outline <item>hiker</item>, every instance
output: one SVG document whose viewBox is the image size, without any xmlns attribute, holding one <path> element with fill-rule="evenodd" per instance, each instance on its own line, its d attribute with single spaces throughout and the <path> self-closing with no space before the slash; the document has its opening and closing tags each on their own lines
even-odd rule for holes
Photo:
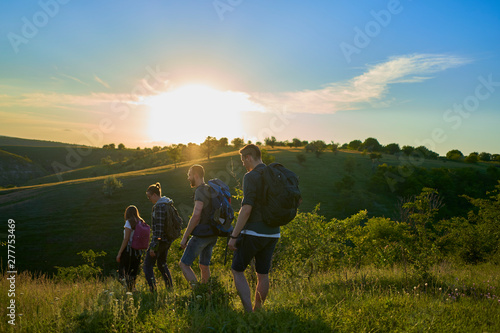
<svg viewBox="0 0 500 333">
<path fill-rule="evenodd" d="M 262 204 L 259 200 L 263 193 L 263 183 L 261 173 L 266 166 L 262 161 L 260 149 L 256 145 L 250 144 L 240 149 L 241 160 L 248 172 L 243 177 L 243 200 L 236 224 L 232 233 L 228 246 L 234 253 L 232 264 L 232 269 L 235 285 L 245 310 L 251 312 L 262 307 L 269 290 L 269 274 L 273 253 L 280 236 L 280 227 L 269 227 L 262 219 Z M 244 273 L 252 258 L 255 258 L 255 268 L 257 275 L 257 282 L 254 307 L 252 308 L 250 289 Z"/>
<path fill-rule="evenodd" d="M 218 237 L 210 224 L 211 201 L 209 185 L 205 183 L 204 178 L 205 172 L 203 166 L 199 165 L 192 165 L 188 172 L 188 179 L 192 188 L 195 188 L 194 197 L 194 205 L 192 217 L 189 221 L 180 244 L 181 248 L 185 250 L 179 264 L 183 274 L 187 281 L 192 285 L 198 281 L 196 276 L 191 267 L 195 259 L 199 256 L 199 266 L 201 273 L 201 283 L 207 283 L 210 277 L 210 270 L 209 266 L 212 255 L 212 251 L 217 241 Z M 188 241 L 188 239 L 190 235 L 192 236 Z"/>
<path fill-rule="evenodd" d="M 146 196 L 154 205 L 152 209 L 152 221 L 151 225 L 152 231 L 152 238 L 145 257 L 143 268 L 146 279 L 152 292 L 156 291 L 156 283 L 154 273 L 154 266 L 156 263 L 167 288 L 168 289 L 173 287 L 171 275 L 167 265 L 167 254 L 172 242 L 167 239 L 166 236 L 165 226 L 167 215 L 167 205 L 173 201 L 169 198 L 161 195 L 161 185 L 157 182 L 156 184 L 149 186 L 146 192 Z"/>
<path fill-rule="evenodd" d="M 120 279 L 125 279 L 127 291 L 135 291 L 135 284 L 142 254 L 142 251 L 137 249 L 132 248 L 132 243 L 133 237 L 137 224 L 144 221 L 140 216 L 137 207 L 133 205 L 131 205 L 126 208 L 124 215 L 125 222 L 124 229 L 124 237 L 119 251 L 116 260 L 119 264 L 119 275 Z"/>
</svg>

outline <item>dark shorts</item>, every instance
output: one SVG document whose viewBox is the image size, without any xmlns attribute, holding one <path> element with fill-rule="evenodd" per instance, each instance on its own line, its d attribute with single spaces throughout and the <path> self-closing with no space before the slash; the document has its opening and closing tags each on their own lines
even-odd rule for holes
<svg viewBox="0 0 500 333">
<path fill-rule="evenodd" d="M 237 239 L 236 246 L 237 249 L 234 253 L 232 265 L 232 270 L 239 272 L 243 272 L 249 264 L 252 259 L 255 258 L 255 269 L 258 274 L 268 274 L 270 271 L 273 253 L 279 238 L 261 237 L 243 234 Z"/>
</svg>

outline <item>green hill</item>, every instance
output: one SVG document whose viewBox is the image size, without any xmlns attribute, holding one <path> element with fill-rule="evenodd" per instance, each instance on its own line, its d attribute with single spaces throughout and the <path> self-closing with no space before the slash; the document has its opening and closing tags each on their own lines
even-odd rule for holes
<svg viewBox="0 0 500 333">
<path fill-rule="evenodd" d="M 150 220 L 151 204 L 145 196 L 145 191 L 150 184 L 161 182 L 164 195 L 171 197 L 185 220 L 192 211 L 192 191 L 186 178 L 188 167 L 194 163 L 203 163 L 207 172 L 206 179 L 219 177 L 232 188 L 239 186 L 245 171 L 236 150 L 214 157 L 210 160 L 196 160 L 179 164 L 177 168 L 171 165 L 120 173 L 115 175 L 124 185 L 110 198 L 101 193 L 105 176 L 75 179 L 61 182 L 0 190 L 0 214 L 6 219 L 14 219 L 16 223 L 16 261 L 19 269 L 50 271 L 56 266 L 70 266 L 78 259 L 75 253 L 89 249 L 106 251 L 106 269 L 111 270 L 115 267 L 114 257 L 121 242 L 124 210 L 130 204 L 136 205 L 144 219 Z M 303 149 L 276 148 L 267 150 L 277 160 L 298 174 L 303 198 L 302 211 L 310 211 L 319 203 L 321 207 L 320 213 L 328 218 L 343 218 L 364 209 L 372 216 L 394 216 L 398 195 L 402 190 L 391 192 L 384 179 L 374 183 L 379 168 L 364 154 L 351 152 L 325 153 L 317 159 L 313 153 L 305 154 L 306 161 L 298 163 L 297 154 L 304 153 Z M 481 179 L 488 176 L 489 165 L 484 164 L 470 165 L 463 163 L 425 160 L 417 167 L 445 167 L 441 179 L 466 175 L 480 187 L 483 197 L 486 189 L 482 182 L 490 182 L 490 178 Z M 419 194 L 423 186 L 436 185 L 431 177 L 416 184 L 414 178 L 424 171 L 415 167 L 413 174 L 404 179 L 405 191 L 415 190 L 415 194 Z M 392 155 L 385 155 L 378 163 L 397 168 L 405 162 Z M 6 251 L 2 252 L 2 261 L 6 264 Z M 239 202 L 233 200 L 234 209 L 239 209 Z M 2 241 L 6 240 L 6 234 L 2 234 Z M 491 189 L 497 182 L 491 181 Z M 466 186 L 465 190 L 473 184 Z"/>
</svg>

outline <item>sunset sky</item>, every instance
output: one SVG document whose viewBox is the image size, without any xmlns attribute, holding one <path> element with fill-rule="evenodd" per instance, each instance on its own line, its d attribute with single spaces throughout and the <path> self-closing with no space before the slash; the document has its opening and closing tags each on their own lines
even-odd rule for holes
<svg viewBox="0 0 500 333">
<path fill-rule="evenodd" d="M 0 43 L 0 135 L 100 146 L 110 143 L 123 143 L 128 147 L 144 147 L 158 144 L 200 142 L 207 136 L 224 137 L 260 141 L 269 136 L 282 140 L 300 139 L 342 143 L 374 136 L 383 145 L 395 142 L 401 145 L 424 146 L 443 155 L 453 148 L 468 154 L 474 151 L 500 154 L 500 1 L 455 1 L 406 0 L 364 1 L 331 0 L 327 1 L 200 0 L 100 1 L 53 0 L 23 1 L 7 0 L 0 3 L 1 34 Z"/>
</svg>

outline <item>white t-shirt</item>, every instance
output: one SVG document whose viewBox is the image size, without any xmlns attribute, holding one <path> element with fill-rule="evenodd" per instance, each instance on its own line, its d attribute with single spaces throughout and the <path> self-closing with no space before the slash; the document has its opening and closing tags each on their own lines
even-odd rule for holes
<svg viewBox="0 0 500 333">
<path fill-rule="evenodd" d="M 124 228 L 128 228 L 131 229 L 131 232 L 129 240 L 128 245 L 131 245 L 132 243 L 134 233 L 134 229 L 133 231 L 130 223 L 128 220 L 125 223 Z M 124 231 L 124 238 L 125 236 L 125 229 Z"/>
</svg>

